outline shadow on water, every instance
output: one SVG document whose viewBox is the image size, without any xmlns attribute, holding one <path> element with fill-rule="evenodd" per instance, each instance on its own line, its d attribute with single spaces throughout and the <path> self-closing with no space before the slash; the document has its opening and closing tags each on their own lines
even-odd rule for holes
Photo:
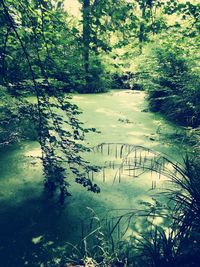
<svg viewBox="0 0 200 267">
<path fill-rule="evenodd" d="M 25 155 L 28 151 L 37 151 L 38 145 L 32 142 L 15 145 L 1 149 L 0 157 L 1 175 L 0 180 L 1 184 L 0 195 L 0 266 L 6 267 L 17 266 L 25 266 L 28 259 L 28 266 L 39 266 L 33 263 L 37 261 L 37 257 L 42 259 L 47 253 L 41 249 L 40 242 L 33 243 L 36 241 L 45 240 L 50 240 L 56 247 L 65 240 L 76 242 L 79 237 L 74 233 L 80 233 L 79 228 L 80 215 L 78 210 L 70 208 L 71 199 L 66 203 L 65 208 L 61 208 L 54 200 L 48 198 L 43 192 L 43 185 L 42 170 L 40 162 L 36 159 Z"/>
<path fill-rule="evenodd" d="M 61 221 L 62 214 L 57 211 L 51 202 L 47 202 L 44 197 L 34 198 L 22 202 L 18 205 L 1 205 L 0 216 L 1 214 L 0 229 L 1 243 L 0 254 L 1 262 L 1 266 L 24 266 L 25 258 L 28 258 L 31 263 L 34 256 L 39 254 L 40 247 L 32 242 L 33 238 L 38 236 L 47 237 L 51 240 L 55 240 L 62 237 L 59 225 L 60 219 Z M 68 218 L 66 215 L 66 222 Z M 65 230 L 67 232 L 67 226 Z"/>
<path fill-rule="evenodd" d="M 0 249 L 0 266 L 8 267 L 15 266 L 25 266 L 28 260 L 28 266 L 37 266 L 35 263 L 49 258 L 49 253 L 52 249 L 48 250 L 42 245 L 45 243 L 51 244 L 51 248 L 57 248 L 67 242 L 76 244 L 87 234 L 83 228 L 83 222 L 89 212 L 85 206 L 86 201 L 82 202 L 78 201 L 79 205 L 76 209 L 72 204 L 71 201 L 77 202 L 77 199 L 73 198 L 68 199 L 64 207 L 62 207 L 57 203 L 51 199 L 49 202 L 44 193 L 39 196 L 33 197 L 16 204 L 9 204 L 2 201 L 0 204 L 0 234 L 1 238 Z M 100 207 L 101 205 L 97 199 L 94 203 L 94 199 L 90 198 L 91 194 L 88 192 L 87 202 L 89 203 L 93 202 L 91 206 L 96 207 L 94 206 Z M 29 194 L 25 189 L 25 193 Z"/>
</svg>

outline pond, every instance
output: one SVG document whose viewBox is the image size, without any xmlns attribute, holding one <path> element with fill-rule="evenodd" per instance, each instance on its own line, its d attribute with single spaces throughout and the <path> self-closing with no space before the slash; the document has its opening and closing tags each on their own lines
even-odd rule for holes
<svg viewBox="0 0 200 267">
<path fill-rule="evenodd" d="M 87 219 L 92 217 L 94 213 L 102 220 L 110 218 L 115 214 L 122 214 L 127 209 L 137 208 L 140 202 L 150 200 L 152 195 L 162 187 L 162 181 L 157 189 L 152 190 L 152 182 L 148 174 L 134 179 L 127 176 L 120 181 L 114 182 L 115 171 L 107 170 L 103 174 L 103 179 L 101 173 L 94 178 L 101 189 L 101 194 L 95 194 L 87 191 L 81 185 L 73 184 L 70 188 L 72 196 L 67 199 L 64 207 L 60 208 L 55 201 L 48 199 L 43 193 L 43 185 L 42 166 L 37 157 L 40 153 L 38 142 L 25 142 L 0 149 L 0 257 L 0 266 L 7 267 L 40 266 L 40 262 L 47 261 L 49 251 L 52 255 L 55 247 L 68 243 L 76 243 L 89 233 Z M 84 122 L 87 127 L 94 127 L 102 133 L 88 133 L 85 142 L 90 148 L 102 143 L 120 144 L 125 144 L 147 148 L 153 151 L 165 154 L 171 159 L 180 159 L 185 148 L 173 143 L 169 136 L 177 131 L 176 127 L 165 121 L 162 117 L 147 110 L 144 92 L 125 90 L 114 90 L 103 94 L 96 94 L 74 95 L 72 101 L 78 105 L 83 112 L 80 116 L 80 120 Z M 87 158 L 96 164 L 113 160 L 111 154 L 106 156 L 101 153 L 89 154 Z"/>
</svg>

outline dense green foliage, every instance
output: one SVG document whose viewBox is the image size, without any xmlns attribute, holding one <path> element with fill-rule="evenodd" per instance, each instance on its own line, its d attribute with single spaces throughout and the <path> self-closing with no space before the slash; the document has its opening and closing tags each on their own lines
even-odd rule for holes
<svg viewBox="0 0 200 267">
<path fill-rule="evenodd" d="M 174 44 L 173 40 L 168 40 L 158 46 L 152 48 L 151 55 L 147 56 L 146 61 L 148 58 L 148 66 L 145 71 L 149 72 L 144 75 L 143 79 L 144 87 L 148 90 L 150 109 L 153 111 L 160 112 L 166 115 L 170 119 L 182 125 L 196 127 L 200 125 L 200 105 L 199 107 L 200 85 L 198 60 L 198 51 L 190 46 L 191 47 L 184 46 L 177 38 L 177 43 Z"/>
<path fill-rule="evenodd" d="M 179 124 L 187 126 L 198 127 L 200 123 L 200 108 L 199 104 L 200 88 L 200 81 L 199 76 L 200 72 L 199 59 L 199 5 L 194 5 L 188 1 L 186 4 L 178 4 L 174 1 L 169 1 L 164 9 L 164 13 L 173 16 L 178 15 L 174 18 L 174 22 L 169 24 L 166 32 L 162 32 L 159 36 L 152 39 L 153 41 L 151 45 L 147 46 L 144 54 L 140 57 L 137 69 L 139 72 L 140 80 L 148 93 L 148 97 L 151 110 L 165 114 L 167 118 Z"/>
<path fill-rule="evenodd" d="M 37 134 L 33 126 L 34 125 L 30 125 L 30 121 L 34 113 L 34 107 L 27 102 L 26 101 L 22 102 L 19 100 L 12 97 L 9 93 L 6 87 L 0 86 L 0 100 L 1 98 L 0 105 L 0 145 L 7 145 L 18 141 L 23 138 L 23 139 L 27 138 L 36 139 Z"/>
</svg>

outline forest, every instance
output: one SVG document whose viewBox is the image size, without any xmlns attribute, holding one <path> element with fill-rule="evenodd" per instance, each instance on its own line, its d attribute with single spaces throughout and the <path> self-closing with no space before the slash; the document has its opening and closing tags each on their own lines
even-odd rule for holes
<svg viewBox="0 0 200 267">
<path fill-rule="evenodd" d="M 97 267 L 198 267 L 200 260 L 200 43 L 200 2 L 195 0 L 8 0 L 0 0 L 0 267 L 38 266 L 43 267 Z"/>
</svg>

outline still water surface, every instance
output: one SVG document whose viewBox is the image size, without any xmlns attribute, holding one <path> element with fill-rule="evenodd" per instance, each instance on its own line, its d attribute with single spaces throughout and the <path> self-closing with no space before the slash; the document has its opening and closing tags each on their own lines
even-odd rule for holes
<svg viewBox="0 0 200 267">
<path fill-rule="evenodd" d="M 91 216 L 90 207 L 101 218 L 108 216 L 110 210 L 117 209 L 136 208 L 140 200 L 147 201 L 151 195 L 151 182 L 147 177 L 143 177 L 136 179 L 124 179 L 123 182 L 113 184 L 113 174 L 106 173 L 106 182 L 102 182 L 101 176 L 96 178 L 101 188 L 101 194 L 95 194 L 88 192 L 78 184 L 73 184 L 71 187 L 72 197 L 68 198 L 65 205 L 62 209 L 58 208 L 56 202 L 47 199 L 43 193 L 43 180 L 41 163 L 37 158 L 40 152 L 37 142 L 21 142 L 23 143 L 0 149 L 0 266 L 5 267 L 39 266 L 38 262 L 45 260 L 46 255 L 46 251 L 50 250 L 55 246 L 68 242 L 76 243 L 81 239 L 84 234 L 83 223 L 86 218 Z M 103 142 L 124 143 L 145 146 L 155 151 L 167 154 L 169 158 L 179 159 L 183 149 L 165 137 L 168 136 L 176 131 L 175 127 L 167 122 L 157 114 L 146 112 L 146 105 L 144 92 L 124 90 L 117 90 L 103 94 L 89 95 L 74 95 L 73 102 L 77 104 L 84 113 L 79 118 L 89 127 L 94 127 L 101 131 L 101 134 L 91 133 L 86 136 L 86 144 L 91 147 Z M 98 161 L 103 161 L 97 156 L 89 155 L 88 158 L 98 164 Z M 46 244 L 46 248 L 42 247 L 41 244 L 45 240 Z"/>
</svg>

